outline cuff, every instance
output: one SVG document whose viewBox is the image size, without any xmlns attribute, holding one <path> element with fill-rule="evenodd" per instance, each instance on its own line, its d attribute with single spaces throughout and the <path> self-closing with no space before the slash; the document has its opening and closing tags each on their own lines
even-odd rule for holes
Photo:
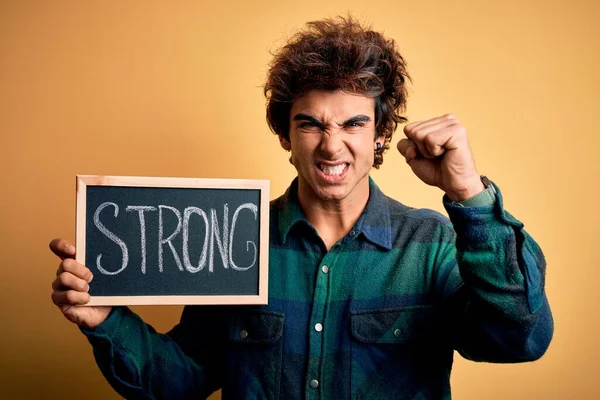
<svg viewBox="0 0 600 400">
<path fill-rule="evenodd" d="M 79 327 L 80 331 L 90 339 L 93 338 L 109 338 L 114 335 L 124 315 L 124 313 L 127 307 L 116 307 L 118 306 L 112 308 L 111 312 L 104 322 L 103 322 L 98 326 L 94 329 L 90 329 Z"/>
<path fill-rule="evenodd" d="M 454 229 L 461 239 L 471 244 L 488 241 L 492 231 L 498 229 L 502 231 L 508 226 L 518 230 L 523 229 L 523 224 L 503 209 L 503 199 L 500 190 L 495 184 L 491 183 L 490 187 L 475 197 L 466 200 L 468 206 L 455 202 L 450 201 L 445 195 L 444 202 L 444 206 L 453 225 Z M 483 198 L 487 201 L 493 195 L 493 202 L 484 204 Z M 478 202 L 478 206 L 473 206 L 471 202 Z M 474 198 L 482 195 L 483 199 L 476 199 Z M 486 194 L 487 190 L 491 191 Z"/>
<path fill-rule="evenodd" d="M 493 205 L 496 199 L 496 196 L 492 188 L 489 187 L 480 193 L 466 200 L 459 202 L 453 202 L 446 196 L 444 196 L 444 202 L 459 206 L 460 207 L 481 207 Z"/>
</svg>

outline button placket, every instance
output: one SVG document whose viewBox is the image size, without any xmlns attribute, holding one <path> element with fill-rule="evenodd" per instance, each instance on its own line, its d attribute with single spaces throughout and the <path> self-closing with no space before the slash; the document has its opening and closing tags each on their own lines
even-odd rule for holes
<svg viewBox="0 0 600 400">
<path fill-rule="evenodd" d="M 324 319 L 326 313 L 327 303 L 329 296 L 330 287 L 331 267 L 340 248 L 339 246 L 331 249 L 320 262 L 316 276 L 315 291 L 313 295 L 313 299 L 309 333 L 309 352 L 310 356 L 306 377 L 308 381 L 306 396 L 307 399 L 314 398 L 321 392 L 319 388 L 320 384 L 322 366 L 321 366 L 323 351 L 323 331 L 325 322 Z"/>
</svg>

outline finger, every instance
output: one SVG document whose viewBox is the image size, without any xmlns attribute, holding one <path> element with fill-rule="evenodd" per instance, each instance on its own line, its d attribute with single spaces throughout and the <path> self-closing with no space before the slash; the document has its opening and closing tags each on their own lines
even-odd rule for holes
<svg viewBox="0 0 600 400">
<path fill-rule="evenodd" d="M 90 299 L 90 295 L 85 292 L 80 292 L 73 290 L 69 290 L 67 291 L 54 291 L 51 296 L 53 303 L 58 306 L 65 305 L 82 305 L 88 303 Z"/>
<path fill-rule="evenodd" d="M 458 121 L 454 115 L 450 114 L 447 114 L 427 120 L 417 121 L 407 124 L 404 128 L 404 132 L 411 131 L 415 131 L 429 125 L 439 123 L 443 121 L 452 120 Z"/>
<path fill-rule="evenodd" d="M 402 139 L 398 142 L 397 147 L 399 151 L 404 157 L 407 163 L 408 163 L 419 156 L 419 152 L 417 147 L 414 142 L 408 139 Z"/>
<path fill-rule="evenodd" d="M 61 291 L 68 290 L 74 290 L 82 292 L 89 292 L 89 286 L 88 282 L 83 279 L 79 278 L 72 274 L 68 272 L 63 272 L 53 281 L 52 286 L 53 290 L 57 290 Z"/>
<path fill-rule="evenodd" d="M 416 148 L 417 156 L 421 156 L 425 158 L 431 159 L 436 157 L 436 155 L 432 153 L 427 145 L 425 140 L 427 136 L 422 135 L 418 133 L 414 133 L 416 134 L 412 134 L 410 140 Z"/>
<path fill-rule="evenodd" d="M 423 137 L 431 133 L 451 127 L 460 124 L 455 120 L 445 120 L 425 125 L 420 127 L 415 133 L 418 137 Z"/>
<path fill-rule="evenodd" d="M 415 131 L 408 132 L 407 135 L 410 139 L 414 141 L 417 146 L 424 157 L 429 158 L 440 157 L 446 150 L 445 145 L 454 133 L 453 126 L 459 126 L 460 124 L 455 120 L 449 119 L 451 120 L 444 120 L 434 124 L 429 124 L 421 127 Z"/>
<path fill-rule="evenodd" d="M 434 157 L 438 157 L 444 154 L 446 151 L 454 148 L 451 143 L 457 131 L 452 127 L 460 125 L 457 123 L 443 123 L 438 125 L 424 128 L 423 137 L 422 141 L 428 153 Z"/>
<path fill-rule="evenodd" d="M 76 253 L 75 247 L 65 239 L 58 238 L 53 240 L 49 244 L 50 248 L 53 253 L 62 259 L 69 258 L 74 258 Z"/>
<path fill-rule="evenodd" d="M 422 136 L 427 133 L 434 131 L 443 127 L 454 125 L 460 122 L 453 116 L 447 113 L 447 115 L 429 120 L 410 127 L 408 125 L 404 127 L 404 132 L 406 136 L 410 139 L 418 139 L 418 135 Z"/>
<path fill-rule="evenodd" d="M 66 259 L 61 262 L 57 271 L 57 276 L 61 275 L 64 271 L 72 274 L 78 278 L 82 279 L 89 283 L 93 280 L 93 275 L 91 271 L 87 267 L 73 259 Z"/>
</svg>

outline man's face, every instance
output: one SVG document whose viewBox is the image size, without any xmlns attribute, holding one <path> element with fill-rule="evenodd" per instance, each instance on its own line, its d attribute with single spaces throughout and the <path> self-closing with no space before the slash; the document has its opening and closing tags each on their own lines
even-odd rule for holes
<svg viewBox="0 0 600 400">
<path fill-rule="evenodd" d="M 373 164 L 375 143 L 374 99 L 359 95 L 354 95 L 339 91 L 312 90 L 296 100 L 291 108 L 289 141 L 280 137 L 282 147 L 291 151 L 291 160 L 298 172 L 299 182 L 299 193 L 306 200 L 333 202 L 342 202 L 343 200 L 364 199 L 368 198 L 368 174 Z"/>
</svg>

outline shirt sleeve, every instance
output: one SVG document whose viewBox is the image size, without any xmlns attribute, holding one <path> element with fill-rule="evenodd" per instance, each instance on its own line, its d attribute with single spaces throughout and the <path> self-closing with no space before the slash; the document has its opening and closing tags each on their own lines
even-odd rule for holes
<svg viewBox="0 0 600 400">
<path fill-rule="evenodd" d="M 191 340 L 193 335 L 198 331 L 196 326 L 191 327 L 184 326 L 195 322 L 187 319 L 185 309 L 180 323 L 168 334 L 160 334 L 127 307 L 115 307 L 107 319 L 94 330 L 81 329 L 92 346 L 96 361 L 101 371 L 109 383 L 119 394 L 128 399 L 190 399 L 205 398 L 218 389 L 220 384 L 216 372 L 217 367 L 210 363 L 217 359 L 216 346 L 210 346 L 210 338 L 198 336 Z M 205 352 L 198 348 L 196 341 L 205 344 Z M 189 355 L 184 350 L 189 350 Z"/>
<path fill-rule="evenodd" d="M 455 348 L 466 358 L 477 361 L 500 362 L 516 362 L 536 360 L 544 354 L 550 342 L 553 332 L 553 320 L 544 289 L 546 262 L 540 247 L 523 228 L 523 224 L 503 209 L 502 195 L 495 185 L 496 193 L 493 204 L 479 206 L 466 206 L 445 201 L 444 205 L 449 215 L 455 240 L 445 240 L 442 259 L 443 268 L 450 271 L 451 278 L 445 283 L 447 296 L 444 300 L 446 322 Z"/>
</svg>

